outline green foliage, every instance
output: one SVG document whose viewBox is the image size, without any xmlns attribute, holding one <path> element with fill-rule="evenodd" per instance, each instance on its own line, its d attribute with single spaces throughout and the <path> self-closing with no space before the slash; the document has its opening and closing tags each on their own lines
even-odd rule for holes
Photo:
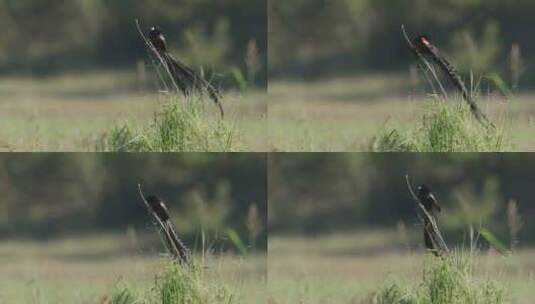
<svg viewBox="0 0 535 304">
<path fill-rule="evenodd" d="M 231 69 L 231 74 L 235 82 L 237 83 L 241 93 L 244 94 L 245 94 L 247 90 L 249 85 L 248 82 L 244 76 L 242 72 L 239 68 L 234 67 L 234 68 Z"/>
<path fill-rule="evenodd" d="M 161 277 L 156 281 L 156 289 L 159 295 L 159 303 L 166 304 L 184 303 L 199 304 L 230 304 L 234 303 L 233 299 L 234 295 L 226 286 L 218 284 L 204 282 L 202 270 L 189 270 L 179 266 L 175 263 L 169 265 L 167 269 Z M 195 269 L 201 269 L 199 267 Z"/>
<path fill-rule="evenodd" d="M 463 29 L 453 34 L 451 45 L 452 55 L 455 60 L 456 64 L 462 72 L 472 72 L 478 75 L 492 71 L 499 55 L 501 46 L 499 36 L 500 33 L 498 24 L 495 22 L 489 22 L 482 30 L 480 39 L 476 39 L 477 35 L 472 31 L 465 29 Z"/>
<path fill-rule="evenodd" d="M 239 150 L 240 146 L 236 129 L 226 121 L 207 116 L 205 112 L 202 98 L 196 97 L 184 102 L 177 97 L 171 97 L 159 113 L 155 114 L 153 121 L 149 126 L 142 128 L 136 128 L 129 122 L 116 126 L 107 134 L 103 136 L 97 148 L 98 150 L 120 152 L 230 152 Z"/>
<path fill-rule="evenodd" d="M 517 43 L 524 48 L 531 48 L 533 44 L 530 35 L 525 32 L 526 24 L 534 24 L 530 13 L 535 7 L 532 0 L 498 1 L 472 0 L 468 1 L 433 0 L 341 0 L 328 2 L 319 0 L 306 1 L 269 1 L 270 31 L 277 33 L 270 36 L 269 44 L 270 60 L 269 73 L 282 76 L 297 75 L 309 77 L 337 73 L 362 71 L 362 67 L 380 70 L 384 68 L 398 68 L 407 64 L 411 57 L 409 51 L 403 52 L 404 47 L 398 28 L 404 23 L 411 34 L 424 33 L 430 36 L 439 48 L 451 55 L 452 62 L 460 64 L 459 69 L 467 72 L 492 71 L 505 68 L 505 55 L 502 51 L 510 48 L 513 43 Z M 491 11 L 496 13 L 482 15 L 481 11 Z M 513 38 L 510 33 L 520 33 Z M 532 53 L 527 60 L 532 61 Z M 480 16 L 473 19 L 467 16 Z"/>
<path fill-rule="evenodd" d="M 505 244 L 501 241 L 491 232 L 487 229 L 484 228 L 480 230 L 480 232 L 481 236 L 495 249 L 503 255 L 507 255 L 511 252 L 510 251 Z"/>
<path fill-rule="evenodd" d="M 426 260 L 426 264 L 424 269 L 421 281 L 411 286 L 395 282 L 389 283 L 379 291 L 371 295 L 364 303 L 377 304 L 463 304 L 467 303 L 478 304 L 500 304 L 509 303 L 508 292 L 502 283 L 493 278 L 481 278 L 474 272 L 475 261 L 473 256 L 468 256 L 460 252 L 455 253 L 442 259 L 438 259 Z"/>
<path fill-rule="evenodd" d="M 133 304 L 138 303 L 137 298 L 137 297 L 134 293 L 129 287 L 125 286 L 122 284 L 118 284 L 113 291 L 110 298 L 109 304 Z"/>
<path fill-rule="evenodd" d="M 207 280 L 204 271 L 204 265 L 190 268 L 184 267 L 171 260 L 165 263 L 165 268 L 161 274 L 157 275 L 153 288 L 143 293 L 142 296 L 134 294 L 130 288 L 122 286 L 115 288 L 110 298 L 109 304 L 132 304 L 136 303 L 151 304 L 161 303 L 162 304 L 232 304 L 236 302 L 236 295 L 225 285 Z"/>
<path fill-rule="evenodd" d="M 242 255 L 246 255 L 248 251 L 247 248 L 239 236 L 239 234 L 233 229 L 227 229 L 226 234 L 229 239 L 234 246 L 239 252 Z"/>
<path fill-rule="evenodd" d="M 372 151 L 389 152 L 491 152 L 504 151 L 510 148 L 507 139 L 507 128 L 503 125 L 498 125 L 496 130 L 482 126 L 473 116 L 468 106 L 459 101 L 454 104 L 449 104 L 443 100 L 434 100 L 426 106 L 426 111 L 421 122 L 412 129 L 406 130 L 400 127 L 387 126 L 372 140 L 371 147 Z"/>
<path fill-rule="evenodd" d="M 45 4 L 41 1 L 31 0 L 24 1 L 8 0 L 0 2 L 0 26 L 11 29 L 0 37 L 0 69 L 10 69 L 15 72 L 46 72 L 83 66 L 92 65 L 107 68 L 121 66 L 132 66 L 145 55 L 143 45 L 133 28 L 135 19 L 139 18 L 147 31 L 150 26 L 159 26 L 166 33 L 171 51 L 195 66 L 204 66 L 209 70 L 225 71 L 233 66 L 245 67 L 243 60 L 243 51 L 251 39 L 256 40 L 263 51 L 267 48 L 267 16 L 265 0 L 239 1 L 231 0 L 218 3 L 211 1 L 184 1 L 140 0 L 132 1 L 118 0 L 114 1 L 94 0 L 64 1 L 52 0 Z M 265 81 L 265 76 L 258 80 Z"/>
</svg>

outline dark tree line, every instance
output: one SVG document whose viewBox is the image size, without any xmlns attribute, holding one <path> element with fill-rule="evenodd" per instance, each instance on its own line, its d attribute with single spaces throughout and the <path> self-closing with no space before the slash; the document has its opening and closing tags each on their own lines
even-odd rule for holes
<svg viewBox="0 0 535 304">
<path fill-rule="evenodd" d="M 157 26 L 165 30 L 170 42 L 170 48 L 184 56 L 194 65 L 203 65 L 206 70 L 215 70 L 219 73 L 226 73 L 229 68 L 237 67 L 245 71 L 246 67 L 244 60 L 249 42 L 253 41 L 257 44 L 262 71 L 266 70 L 267 30 L 266 0 L 255 0 L 251 1 L 231 0 L 220 1 L 200 0 L 169 1 L 165 0 L 70 1 L 54 0 L 44 2 L 33 0 L 22 1 L 16 0 L 2 0 L 0 4 L 0 26 L 5 30 L 0 39 L 0 72 L 44 74 L 71 69 L 135 67 L 136 62 L 146 56 L 146 52 L 135 27 L 134 20 L 139 19 L 146 27 Z M 261 71 L 257 77 L 260 85 L 265 79 Z"/>
<path fill-rule="evenodd" d="M 400 28 L 403 23 L 410 32 L 430 34 L 432 39 L 451 54 L 456 64 L 460 62 L 464 70 L 474 69 L 476 73 L 500 71 L 506 79 L 508 75 L 508 59 L 513 44 L 518 45 L 524 58 L 524 81 L 528 84 L 535 74 L 532 64 L 535 52 L 535 46 L 531 33 L 535 23 L 531 13 L 535 8 L 535 3 L 529 0 L 495 1 L 479 0 L 473 1 L 425 0 L 342 0 L 326 1 L 320 0 L 296 1 L 271 1 L 269 5 L 270 25 L 270 73 L 272 77 L 283 76 L 318 77 L 335 74 L 374 70 L 395 70 L 406 68 L 407 64 L 412 58 L 403 41 Z"/>
<path fill-rule="evenodd" d="M 447 232 L 464 232 L 470 224 L 481 225 L 492 229 L 507 240 L 507 207 L 509 201 L 514 200 L 518 203 L 518 210 L 524 224 L 520 232 L 520 239 L 526 242 L 533 242 L 535 207 L 533 186 L 535 182 L 535 157 L 523 154 L 436 154 L 295 154 L 271 156 L 269 164 L 269 211 L 270 231 L 282 233 L 303 233 L 311 235 L 336 231 L 375 228 L 387 228 L 394 229 L 400 220 L 410 225 L 416 221 L 414 203 L 406 184 L 405 175 L 409 173 L 412 183 L 429 185 L 443 209 L 441 225 Z"/>
<path fill-rule="evenodd" d="M 0 203 L 0 237 L 23 237 L 42 238 L 110 231 L 124 232 L 129 227 L 146 230 L 151 220 L 139 195 L 137 185 L 141 183 L 146 194 L 154 194 L 164 199 L 174 222 L 181 235 L 189 241 L 198 236 L 202 227 L 208 235 L 222 235 L 226 229 L 235 229 L 244 241 L 249 238 L 247 224 L 250 208 L 254 205 L 258 210 L 258 220 L 265 224 L 266 218 L 266 183 L 265 179 L 266 161 L 264 155 L 246 154 L 227 155 L 171 154 L 131 154 L 127 155 L 71 154 L 5 154 L 0 157 L 0 189 L 2 196 Z M 258 246 L 265 245 L 265 228 L 258 237 Z"/>
</svg>

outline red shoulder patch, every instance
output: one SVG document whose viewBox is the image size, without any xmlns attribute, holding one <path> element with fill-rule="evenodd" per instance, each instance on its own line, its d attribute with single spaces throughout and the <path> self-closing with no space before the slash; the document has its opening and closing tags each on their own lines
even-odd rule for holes
<svg viewBox="0 0 535 304">
<path fill-rule="evenodd" d="M 426 38 L 428 37 L 421 37 L 421 41 L 424 45 L 429 46 L 431 45 L 430 41 Z"/>
</svg>

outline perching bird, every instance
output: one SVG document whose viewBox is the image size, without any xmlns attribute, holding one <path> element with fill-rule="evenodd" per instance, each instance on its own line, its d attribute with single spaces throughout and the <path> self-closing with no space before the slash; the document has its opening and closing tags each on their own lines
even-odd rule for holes
<svg viewBox="0 0 535 304">
<path fill-rule="evenodd" d="M 418 191 L 417 194 L 418 198 L 425 208 L 428 213 L 432 216 L 436 215 L 435 214 L 435 211 L 441 212 L 442 210 L 435 197 L 431 192 L 428 186 L 424 184 L 423 184 L 418 187 Z"/>
<path fill-rule="evenodd" d="M 155 27 L 151 27 L 149 34 L 149 40 L 163 60 L 167 68 L 178 88 L 187 97 L 193 93 L 194 89 L 202 93 L 202 92 L 206 91 L 209 96 L 218 107 L 223 118 L 224 114 L 224 110 L 219 99 L 219 94 L 215 88 L 186 65 L 173 57 L 168 51 L 165 37 L 162 31 Z"/>
<path fill-rule="evenodd" d="M 448 77 L 456 88 L 460 91 L 463 96 L 470 104 L 472 107 L 471 101 L 471 97 L 466 87 L 459 74 L 456 70 L 449 62 L 445 57 L 441 55 L 437 47 L 432 44 L 428 36 L 422 35 L 414 39 L 413 43 L 416 48 L 424 55 L 430 57 L 433 62 L 435 62 Z"/>
<path fill-rule="evenodd" d="M 455 87 L 462 95 L 464 100 L 468 103 L 473 114 L 482 124 L 485 124 L 494 128 L 494 126 L 479 108 L 473 99 L 459 73 L 458 72 L 443 55 L 441 55 L 437 47 L 433 45 L 428 36 L 424 35 L 421 35 L 416 38 L 412 42 L 415 48 L 424 56 L 430 57 L 433 62 L 440 67 L 443 72 Z"/>
<path fill-rule="evenodd" d="M 150 195 L 145 198 L 147 202 L 153 211 L 164 226 L 166 239 L 171 248 L 175 247 L 178 252 L 178 256 L 181 263 L 186 264 L 190 264 L 190 253 L 189 249 L 185 246 L 179 238 L 175 231 L 174 226 L 171 221 L 167 207 L 163 201 L 155 195 Z"/>
<path fill-rule="evenodd" d="M 431 217 L 435 217 L 435 211 L 441 212 L 441 208 L 437 201 L 435 197 L 431 192 L 428 186 L 423 184 L 418 187 L 417 197 Z M 430 220 L 426 217 L 423 218 L 424 224 L 424 243 L 426 248 L 430 251 L 436 256 L 439 256 L 441 252 L 437 243 L 433 236 L 433 228 Z"/>
</svg>

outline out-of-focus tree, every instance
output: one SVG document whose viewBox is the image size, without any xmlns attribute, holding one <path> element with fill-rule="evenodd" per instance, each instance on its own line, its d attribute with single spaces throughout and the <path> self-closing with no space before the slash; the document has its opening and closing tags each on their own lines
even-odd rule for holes
<svg viewBox="0 0 535 304">
<path fill-rule="evenodd" d="M 0 38 L 0 71 L 14 73 L 49 73 L 67 69 L 100 68 L 114 69 L 123 67 L 134 67 L 137 61 L 147 55 L 135 26 L 135 20 L 139 19 L 148 31 L 149 26 L 159 26 L 166 33 L 171 49 L 190 64 L 203 67 L 207 70 L 216 70 L 220 74 L 229 73 L 230 68 L 239 68 L 246 72 L 245 58 L 249 41 L 255 41 L 259 46 L 263 72 L 267 70 L 267 12 L 265 0 L 242 1 L 238 0 L 213 1 L 207 0 L 188 0 L 176 1 L 154 0 L 118 0 L 112 1 L 96 0 L 52 1 L 24 0 L 1 0 L 0 5 L 0 26 L 4 29 L 4 33 Z M 265 75 L 259 74 L 257 85 L 265 84 Z"/>
<path fill-rule="evenodd" d="M 273 1 L 269 2 L 270 23 L 269 27 L 270 39 L 270 77 L 290 76 L 309 77 L 319 77 L 332 74 L 353 73 L 364 70 L 395 70 L 404 67 L 411 58 L 401 34 L 400 28 L 403 23 L 411 33 L 425 33 L 431 36 L 434 42 L 441 47 L 462 70 L 487 71 L 505 70 L 509 50 L 513 44 L 517 44 L 524 54 L 535 54 L 535 43 L 532 38 L 532 33 L 535 23 L 530 12 L 535 11 L 535 2 L 528 0 L 503 1 L 499 0 L 337 0 L 330 1 L 318 0 L 294 0 L 292 1 Z M 535 71 L 529 71 L 523 76 L 529 80 L 535 75 Z"/>
<path fill-rule="evenodd" d="M 266 202 L 267 198 L 265 177 L 266 159 L 261 155 L 252 155 L 148 154 L 114 155 L 96 154 L 5 154 L 0 157 L 0 190 L 3 194 L 0 204 L 0 237 L 47 237 L 60 235 L 122 230 L 129 226 L 145 229 L 150 220 L 138 193 L 137 184 L 141 182 L 145 192 L 156 194 L 164 199 L 173 215 L 176 225 L 188 240 L 197 236 L 201 229 L 214 235 L 222 235 L 226 229 L 231 228 L 237 231 L 243 240 L 247 240 L 249 236 L 247 225 L 250 205 L 258 206 L 260 219 L 265 225 L 267 218 Z M 266 233 L 258 236 L 258 243 L 263 246 Z"/>
<path fill-rule="evenodd" d="M 312 234 L 343 230 L 393 227 L 401 220 L 408 223 L 415 222 L 415 206 L 406 184 L 405 175 L 409 174 L 414 185 L 425 183 L 430 187 L 444 209 L 441 224 L 450 231 L 466 231 L 468 225 L 493 227 L 507 238 L 507 203 L 511 200 L 517 201 L 518 213 L 526 223 L 519 232 L 521 240 L 535 242 L 532 236 L 535 225 L 529 224 L 535 216 L 535 205 L 533 201 L 533 190 L 535 163 L 533 156 L 517 154 L 506 155 L 456 154 L 296 154 L 292 155 L 275 155 L 270 158 L 269 169 L 269 210 L 270 232 L 294 232 Z"/>
</svg>

